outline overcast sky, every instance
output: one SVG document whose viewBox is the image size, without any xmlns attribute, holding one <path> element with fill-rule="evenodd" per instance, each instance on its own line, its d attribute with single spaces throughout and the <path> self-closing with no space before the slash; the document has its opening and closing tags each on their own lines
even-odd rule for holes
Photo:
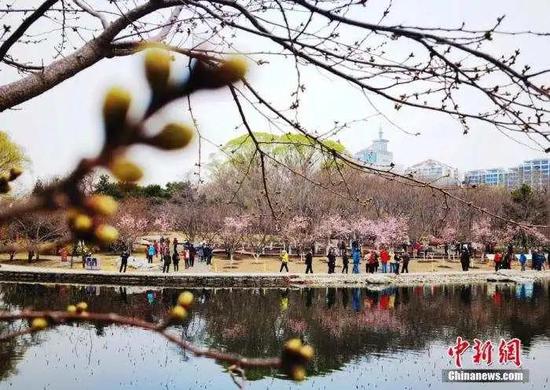
<svg viewBox="0 0 550 390">
<path fill-rule="evenodd" d="M 102 142 L 101 101 L 108 87 L 116 84 L 131 89 L 138 102 L 136 109 L 146 100 L 146 87 L 142 75 L 142 57 L 137 56 L 105 60 L 51 90 L 13 110 L 0 114 L 0 129 L 7 131 L 13 139 L 22 146 L 31 160 L 31 169 L 26 181 L 39 177 L 62 175 L 72 169 L 80 157 L 96 154 Z M 358 122 L 336 137 L 352 152 L 367 147 L 378 134 L 379 127 L 384 128 L 384 137 L 390 140 L 389 148 L 394 154 L 396 163 L 410 165 L 429 158 L 439 160 L 462 170 L 489 167 L 512 166 L 526 159 L 545 157 L 544 153 L 531 150 L 501 135 L 495 130 L 480 124 L 473 125 L 470 134 L 464 136 L 458 124 L 445 116 L 422 110 L 393 110 L 391 105 L 378 101 L 379 106 L 391 120 L 412 132 L 422 132 L 416 137 L 405 134 L 379 117 L 373 117 L 365 122 Z M 508 30 L 549 30 L 550 0 L 519 1 L 515 0 L 395 0 L 388 24 L 398 23 L 431 26 L 459 26 L 464 19 L 471 28 L 486 28 L 492 25 L 498 16 L 506 14 L 504 28 Z M 360 92 L 316 69 L 308 69 L 304 76 L 308 88 L 302 103 L 300 119 L 317 129 L 330 128 L 335 120 L 344 121 L 367 117 L 374 112 Z M 200 130 L 212 141 L 220 145 L 244 131 L 234 129 L 239 122 L 226 90 L 213 93 L 202 93 L 194 99 Z M 146 182 L 163 183 L 187 177 L 197 159 L 197 143 L 185 151 L 166 153 L 144 147 L 134 148 L 130 154 L 146 169 Z M 271 101 L 288 104 L 294 78 L 291 59 L 281 59 L 251 70 L 252 83 L 269 94 Z M 510 52 L 516 47 L 521 47 L 523 60 L 537 66 L 549 66 L 548 40 L 529 37 L 517 37 L 499 47 Z M 169 120 L 191 121 L 184 101 L 171 106 L 159 124 Z M 4 69 L 0 74 L 0 81 L 4 83 L 19 78 L 16 73 Z M 242 49 L 254 49 L 264 44 L 255 38 L 247 37 Z M 203 144 L 203 157 L 215 152 L 215 146 Z M 257 130 L 270 131 L 258 120 L 255 124 Z M 382 9 L 387 2 L 373 0 L 374 6 Z M 23 55 L 24 47 L 14 54 Z"/>
</svg>

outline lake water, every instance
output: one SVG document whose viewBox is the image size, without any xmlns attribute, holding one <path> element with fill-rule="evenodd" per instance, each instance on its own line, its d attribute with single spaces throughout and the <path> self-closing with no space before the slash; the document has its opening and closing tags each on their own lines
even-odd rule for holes
<svg viewBox="0 0 550 390">
<path fill-rule="evenodd" d="M 470 389 L 474 388 L 505 389 L 547 389 L 550 372 L 550 290 L 548 285 L 526 285 L 488 285 L 391 288 L 381 291 L 361 289 L 312 289 L 290 290 L 269 289 L 195 290 L 196 302 L 187 321 L 171 329 L 196 343 L 254 357 L 278 356 L 283 341 L 291 337 L 300 337 L 315 348 L 316 356 L 309 367 L 307 381 L 296 383 L 285 379 L 275 370 L 247 370 L 247 389 Z M 159 335 L 127 327 L 82 324 L 57 326 L 44 332 L 0 343 L 0 389 L 236 389 L 223 364 L 204 358 L 196 358 L 167 342 Z M 113 312 L 158 322 L 174 303 L 182 290 L 83 286 L 54 286 L 0 283 L 0 308 L 7 311 L 32 305 L 35 309 L 65 309 L 67 304 L 86 300 L 92 311 Z M 480 368 L 515 368 L 498 362 L 497 345 L 500 339 L 519 338 L 522 342 L 522 368 L 530 371 L 530 381 L 524 384 L 458 384 L 442 383 L 442 369 L 454 368 L 453 359 L 446 353 L 458 335 L 473 343 L 474 338 L 493 341 L 495 348 L 492 367 L 482 363 Z M 463 367 L 474 367 L 470 349 L 463 356 Z M 0 324 L 0 334 L 7 331 L 6 324 Z M 10 324 L 12 330 L 23 324 Z"/>
</svg>

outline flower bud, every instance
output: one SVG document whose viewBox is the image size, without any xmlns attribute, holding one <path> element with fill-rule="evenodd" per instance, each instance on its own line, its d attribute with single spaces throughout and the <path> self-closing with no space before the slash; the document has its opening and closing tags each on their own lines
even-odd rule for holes
<svg viewBox="0 0 550 390">
<path fill-rule="evenodd" d="M 77 232 L 82 233 L 87 232 L 91 229 L 93 225 L 93 221 L 91 217 L 85 214 L 77 214 L 72 220 L 71 224 L 74 231 Z"/>
<path fill-rule="evenodd" d="M 97 227 L 95 231 L 95 236 L 99 243 L 106 245 L 110 244 L 116 241 L 119 237 L 119 233 L 115 227 L 106 224 L 102 224 Z"/>
<path fill-rule="evenodd" d="M 108 216 L 113 215 L 116 211 L 118 207 L 117 202 L 110 196 L 104 195 L 94 195 L 86 200 L 86 206 L 91 210 L 96 213 L 104 216 Z"/>
<path fill-rule="evenodd" d="M 284 346 L 285 351 L 294 354 L 299 354 L 302 346 L 302 343 L 300 339 L 295 338 L 287 341 Z"/>
<path fill-rule="evenodd" d="M 171 150 L 183 148 L 190 142 L 193 137 L 193 129 L 189 126 L 182 124 L 177 124 L 173 123 L 167 125 L 159 134 L 149 139 L 149 144 L 165 150 Z"/>
<path fill-rule="evenodd" d="M 314 354 L 314 348 L 309 345 L 305 345 L 300 348 L 299 352 L 302 358 L 306 360 L 307 361 L 311 360 Z"/>
<path fill-rule="evenodd" d="M 124 89 L 117 87 L 113 87 L 108 92 L 105 98 L 103 109 L 103 115 L 107 134 L 112 136 L 112 132 L 120 131 L 124 127 L 131 100 L 130 94 Z"/>
<path fill-rule="evenodd" d="M 170 319 L 178 321 L 182 321 L 186 318 L 187 314 L 187 313 L 186 309 L 181 306 L 174 306 L 170 311 Z"/>
<path fill-rule="evenodd" d="M 0 194 L 4 194 L 8 193 L 11 189 L 11 187 L 6 177 L 0 177 Z"/>
<path fill-rule="evenodd" d="M 171 59 L 169 54 L 166 50 L 160 49 L 152 49 L 147 51 L 145 58 L 145 69 L 146 77 L 153 91 L 163 90 L 166 87 L 170 73 L 170 63 Z"/>
<path fill-rule="evenodd" d="M 142 178 L 143 174 L 141 168 L 129 160 L 121 157 L 114 160 L 109 167 L 114 176 L 119 180 L 125 182 L 134 182 L 138 181 Z"/>
<path fill-rule="evenodd" d="M 37 331 L 43 330 L 47 328 L 48 324 L 45 318 L 36 318 L 32 320 L 31 326 L 32 330 Z"/>
<path fill-rule="evenodd" d="M 248 65 L 246 59 L 241 56 L 234 56 L 224 61 L 218 69 L 219 74 L 221 79 L 228 85 L 243 79 L 246 74 L 248 69 Z"/>
<path fill-rule="evenodd" d="M 189 308 L 192 304 L 194 298 L 192 293 L 188 291 L 184 291 L 186 292 L 181 293 L 178 298 L 178 305 L 179 305 L 185 308 Z"/>
<path fill-rule="evenodd" d="M 229 85 L 244 78 L 248 67 L 246 60 L 242 57 L 236 56 L 223 61 L 217 66 L 210 63 L 206 63 L 202 61 L 198 61 L 192 69 L 189 82 L 186 86 L 187 88 L 192 90 L 205 89 L 214 89 Z M 187 89 L 183 88 L 183 93 L 189 93 Z"/>
<path fill-rule="evenodd" d="M 290 376 L 293 380 L 298 381 L 302 381 L 304 380 L 306 375 L 306 371 L 304 367 L 300 365 L 293 367 L 291 371 L 290 372 Z"/>
<path fill-rule="evenodd" d="M 9 181 L 12 181 L 18 178 L 23 172 L 20 168 L 11 168 L 9 174 Z"/>
</svg>

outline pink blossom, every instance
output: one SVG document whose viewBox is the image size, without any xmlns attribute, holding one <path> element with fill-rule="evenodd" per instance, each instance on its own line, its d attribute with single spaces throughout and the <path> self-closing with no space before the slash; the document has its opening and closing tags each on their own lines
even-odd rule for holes
<svg viewBox="0 0 550 390">
<path fill-rule="evenodd" d="M 473 223 L 472 230 L 472 237 L 475 242 L 483 245 L 493 243 L 497 241 L 495 231 L 491 227 L 490 222 L 488 218 L 484 218 L 480 220 Z"/>
<path fill-rule="evenodd" d="M 161 232 L 167 232 L 172 229 L 173 225 L 170 220 L 170 219 L 167 214 L 162 214 L 156 217 L 153 223 L 154 227 L 160 231 Z"/>
<path fill-rule="evenodd" d="M 357 221 L 354 225 L 354 230 L 362 240 L 376 246 L 383 245 L 396 246 L 408 240 L 407 229 L 408 231 L 407 219 L 399 217 L 390 216 L 376 220 L 371 220 L 364 218 Z"/>
<path fill-rule="evenodd" d="M 226 217 L 222 228 L 220 231 L 219 236 L 225 249 L 232 259 L 234 252 L 241 243 L 243 239 L 246 235 L 251 225 L 251 215 L 238 215 L 240 216 Z"/>
<path fill-rule="evenodd" d="M 332 238 L 349 239 L 353 231 L 351 224 L 346 220 L 339 215 L 334 214 L 326 216 L 321 219 L 321 223 L 316 226 L 315 231 L 315 236 L 325 238 Z"/>
<path fill-rule="evenodd" d="M 285 240 L 298 249 L 301 254 L 306 247 L 313 245 L 317 236 L 318 230 L 314 229 L 311 218 L 303 216 L 295 216 L 282 225 L 281 230 L 281 234 Z"/>
</svg>

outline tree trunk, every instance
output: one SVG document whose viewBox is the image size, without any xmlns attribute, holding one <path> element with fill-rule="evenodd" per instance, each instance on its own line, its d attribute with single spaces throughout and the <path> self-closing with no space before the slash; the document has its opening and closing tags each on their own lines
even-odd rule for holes
<svg viewBox="0 0 550 390">
<path fill-rule="evenodd" d="M 34 258 L 34 251 L 30 250 L 28 252 L 28 262 L 31 263 L 32 261 L 33 256 Z"/>
</svg>

